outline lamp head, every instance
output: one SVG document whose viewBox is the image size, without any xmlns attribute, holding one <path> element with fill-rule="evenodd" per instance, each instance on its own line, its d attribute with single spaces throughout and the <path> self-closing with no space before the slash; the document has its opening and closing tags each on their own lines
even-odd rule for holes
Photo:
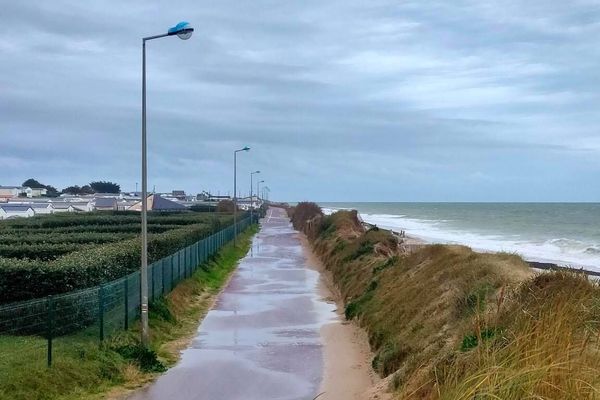
<svg viewBox="0 0 600 400">
<path fill-rule="evenodd" d="M 173 35 L 177 35 L 180 39 L 185 40 L 189 39 L 192 35 L 194 29 L 188 22 L 182 21 L 184 22 L 180 22 L 176 25 L 168 30 L 168 35 L 172 36 Z"/>
</svg>

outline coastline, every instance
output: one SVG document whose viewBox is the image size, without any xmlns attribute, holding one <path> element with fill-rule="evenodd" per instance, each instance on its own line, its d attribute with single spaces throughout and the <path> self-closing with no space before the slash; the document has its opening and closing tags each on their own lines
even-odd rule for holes
<svg viewBox="0 0 600 400">
<path fill-rule="evenodd" d="M 298 233 L 309 267 L 319 272 L 318 292 L 323 298 L 335 303 L 337 307 L 336 312 L 337 316 L 336 320 L 323 326 L 320 331 L 321 338 L 323 345 L 323 358 L 324 362 L 323 377 L 319 391 L 319 399 L 328 400 L 366 400 L 370 398 L 369 392 L 381 381 L 371 366 L 373 355 L 370 349 L 366 332 L 354 323 L 345 319 L 343 311 L 344 305 L 340 295 L 329 273 L 313 251 L 304 234 Z M 379 395 L 378 399 L 384 400 L 388 397 Z"/>
<path fill-rule="evenodd" d="M 420 236 L 411 233 L 404 227 L 381 225 L 366 221 L 361 215 L 359 210 L 357 210 L 359 218 L 363 225 L 367 229 L 375 227 L 389 231 L 397 238 L 404 252 L 409 253 L 418 249 L 424 246 L 435 244 L 454 245 L 460 245 L 469 247 L 473 250 L 480 253 L 502 253 L 508 251 L 488 249 L 470 245 L 459 241 L 437 241 L 433 239 Z M 596 265 L 570 262 L 549 257 L 532 256 L 519 252 L 509 252 L 517 254 L 535 270 L 551 270 L 577 272 L 582 272 L 589 276 L 600 277 L 600 264 Z M 334 208 L 327 208 L 327 210 L 334 211 L 338 210 Z"/>
</svg>

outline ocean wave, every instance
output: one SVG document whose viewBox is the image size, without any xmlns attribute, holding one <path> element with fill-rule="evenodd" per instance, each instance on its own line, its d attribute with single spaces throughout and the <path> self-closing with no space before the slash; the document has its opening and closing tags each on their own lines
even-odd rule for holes
<svg viewBox="0 0 600 400">
<path fill-rule="evenodd" d="M 587 268 L 600 270 L 600 245 L 580 240 L 562 237 L 545 240 L 536 240 L 526 237 L 521 233 L 515 232 L 491 234 L 452 228 L 443 220 L 433 220 L 410 218 L 405 216 L 386 214 L 374 214 L 360 213 L 363 220 L 381 227 L 398 231 L 405 230 L 408 234 L 432 243 L 463 244 L 479 251 L 501 251 L 519 254 L 526 259 L 533 261 L 553 262 L 562 265 Z"/>
</svg>

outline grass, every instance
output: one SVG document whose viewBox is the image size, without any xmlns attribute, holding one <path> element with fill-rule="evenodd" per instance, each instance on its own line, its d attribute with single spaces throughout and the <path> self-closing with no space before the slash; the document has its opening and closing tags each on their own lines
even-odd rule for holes
<svg viewBox="0 0 600 400">
<path fill-rule="evenodd" d="M 313 238 L 314 248 L 331 272 L 345 300 L 347 318 L 356 320 L 367 330 L 371 347 L 374 352 L 373 367 L 381 376 L 387 377 L 396 399 L 600 399 L 600 286 L 584 276 L 561 272 L 534 274 L 520 257 L 507 253 L 489 254 L 476 253 L 467 247 L 432 245 L 408 255 L 399 254 L 393 236 L 385 230 L 364 230 L 352 212 L 343 211 L 324 218 L 320 233 Z"/>
<path fill-rule="evenodd" d="M 239 243 L 237 249 L 228 243 L 215 258 L 202 268 L 198 269 L 192 277 L 182 282 L 165 298 L 152 304 L 150 309 L 151 353 L 139 352 L 139 324 L 135 325 L 130 331 L 118 333 L 110 337 L 100 346 L 92 329 L 54 340 L 54 362 L 51 368 L 46 368 L 46 340 L 36 337 L 0 336 L 0 400 L 93 399 L 107 398 L 109 391 L 113 394 L 138 387 L 154 378 L 159 371 L 177 362 L 180 349 L 184 348 L 195 331 L 200 320 L 210 307 L 214 298 L 250 247 L 252 237 L 258 229 L 254 226 L 238 237 Z"/>
</svg>

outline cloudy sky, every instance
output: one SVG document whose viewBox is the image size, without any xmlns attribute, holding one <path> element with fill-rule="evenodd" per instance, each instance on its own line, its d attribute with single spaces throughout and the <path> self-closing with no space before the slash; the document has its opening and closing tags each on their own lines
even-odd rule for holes
<svg viewBox="0 0 600 400">
<path fill-rule="evenodd" d="M 253 150 L 238 157 L 240 191 L 249 191 L 249 170 L 260 169 L 274 200 L 430 201 L 600 201 L 600 3 L 595 0 L 497 0 L 420 0 L 196 1 L 18 1 L 0 0 L 0 185 L 18 184 L 31 177 L 60 188 L 93 180 L 112 180 L 131 191 L 140 180 L 141 36 L 161 33 L 180 20 L 188 20 L 197 28 L 191 40 L 165 38 L 148 43 L 148 98 L 149 184 L 161 191 L 175 190 L 232 192 L 232 150 L 247 145 Z"/>
</svg>

